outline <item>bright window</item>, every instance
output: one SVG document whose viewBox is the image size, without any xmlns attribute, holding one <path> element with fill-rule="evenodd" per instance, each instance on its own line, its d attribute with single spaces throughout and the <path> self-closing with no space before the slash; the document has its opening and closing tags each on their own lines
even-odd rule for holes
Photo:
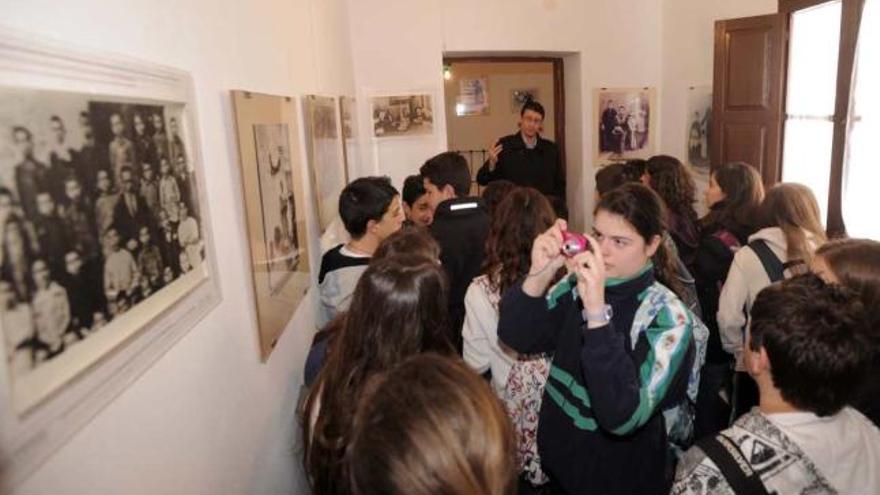
<svg viewBox="0 0 880 495">
<path fill-rule="evenodd" d="M 880 240 L 880 220 L 878 213 L 880 202 L 878 187 L 880 183 L 880 156 L 877 151 L 880 138 L 880 67 L 880 0 L 866 0 L 859 35 L 849 125 L 849 130 L 843 179 L 842 210 L 848 233 L 851 237 L 864 237 Z"/>
<path fill-rule="evenodd" d="M 836 92 L 842 3 L 838 0 L 828 2 L 792 13 L 791 22 L 787 87 L 785 131 L 782 170 L 782 179 L 786 182 L 798 182 L 811 188 L 819 203 L 823 221 L 827 218 Z"/>
</svg>

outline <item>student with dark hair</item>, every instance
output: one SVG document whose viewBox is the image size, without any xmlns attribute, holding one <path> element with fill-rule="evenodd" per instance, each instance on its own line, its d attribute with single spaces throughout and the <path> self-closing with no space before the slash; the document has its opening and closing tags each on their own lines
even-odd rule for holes
<svg viewBox="0 0 880 495">
<path fill-rule="evenodd" d="M 420 255 L 439 262 L 440 256 L 440 247 L 427 229 L 416 226 L 403 226 L 399 231 L 384 239 L 375 252 L 373 258 L 375 260 L 387 258 L 395 255 L 406 254 L 411 254 Z"/>
<path fill-rule="evenodd" d="M 407 223 L 424 227 L 429 227 L 433 220 L 433 210 L 428 199 L 427 191 L 425 191 L 423 179 L 420 175 L 412 175 L 405 178 L 402 194 L 402 202 L 407 221 Z"/>
<path fill-rule="evenodd" d="M 666 155 L 652 156 L 647 162 L 646 169 L 648 176 L 649 185 L 665 202 L 669 215 L 669 232 L 676 245 L 678 254 L 691 272 L 699 239 L 699 230 L 698 217 L 694 208 L 695 196 L 695 186 L 692 176 L 685 166 L 677 158 Z"/>
<path fill-rule="evenodd" d="M 338 313 L 346 309 L 358 280 L 368 264 L 371 257 L 381 241 L 401 228 L 404 218 L 399 194 L 387 177 L 365 177 L 354 180 L 344 188 L 339 197 L 339 215 L 351 239 L 348 243 L 337 245 L 323 255 L 318 279 L 321 304 L 321 311 L 318 318 L 318 326 L 323 327 Z"/>
<path fill-rule="evenodd" d="M 412 356 L 377 380 L 361 402 L 354 419 L 354 429 L 346 463 L 351 488 L 349 493 L 356 495 L 509 495 L 515 491 L 515 475 L 512 432 L 504 410 L 483 380 L 458 360 L 428 353 Z"/>
<path fill-rule="evenodd" d="M 490 217 L 494 218 L 495 213 L 498 207 L 503 200 L 518 187 L 513 182 L 503 179 L 490 182 L 483 190 L 481 196 L 483 200 Z"/>
<path fill-rule="evenodd" d="M 491 370 L 492 383 L 495 390 L 500 396 L 507 382 L 507 376 L 517 356 L 515 352 L 498 342 L 498 305 L 504 292 L 528 273 L 531 262 L 530 255 L 534 239 L 553 225 L 556 218 L 549 201 L 534 188 L 517 188 L 498 206 L 497 215 L 493 217 L 486 244 L 486 253 L 481 274 L 468 287 L 465 298 L 466 315 L 463 329 L 464 351 L 464 360 L 481 374 Z"/>
<path fill-rule="evenodd" d="M 440 247 L 426 229 L 415 226 L 405 226 L 381 242 L 371 258 L 369 258 L 369 263 L 374 264 L 384 259 L 399 255 L 418 255 L 439 263 Z M 304 383 L 308 388 L 312 385 L 325 360 L 326 353 L 345 321 L 345 312 L 340 312 L 323 328 L 315 334 L 304 368 Z"/>
<path fill-rule="evenodd" d="M 447 337 L 446 279 L 441 267 L 433 260 L 416 255 L 399 255 L 377 261 L 363 273 L 353 294 L 350 307 L 323 368 L 309 394 L 303 414 L 304 464 L 314 495 L 348 494 L 343 467 L 344 455 L 351 440 L 352 424 L 358 401 L 372 378 L 390 369 L 408 357 L 423 352 L 438 352 L 450 356 L 453 351 Z"/>
<path fill-rule="evenodd" d="M 579 494 L 631 493 L 667 494 L 670 486 L 671 443 L 688 444 L 689 404 L 695 399 L 708 331 L 671 290 L 656 281 L 656 274 L 669 272 L 668 258 L 663 257 L 664 203 L 652 190 L 639 184 L 624 184 L 605 195 L 595 208 L 593 236 L 588 238 L 590 248 L 568 258 L 562 251 L 566 223 L 561 220 L 534 240 L 529 271 L 524 280 L 507 290 L 500 304 L 499 338 L 519 353 L 554 353 L 540 415 L 537 441 L 542 463 L 558 493 Z M 556 271 L 565 265 L 570 274 L 551 287 Z"/>
<path fill-rule="evenodd" d="M 539 410 L 549 367 L 549 355 L 520 355 L 498 340 L 498 305 L 503 294 L 529 272 L 533 239 L 553 225 L 556 216 L 550 203 L 540 192 L 532 188 L 515 187 L 501 202 L 494 214 L 486 244 L 486 255 L 481 273 L 470 285 L 465 296 L 466 315 L 462 333 L 464 342 L 463 355 L 465 362 L 480 373 L 490 372 L 493 389 L 504 401 L 517 433 L 517 445 L 519 464 L 525 483 L 540 484 L 546 482 L 546 476 L 541 470 L 535 437 Z M 502 181 L 490 183 L 490 188 Z"/>
<path fill-rule="evenodd" d="M 733 355 L 736 363 L 736 370 L 733 399 L 733 419 L 748 411 L 757 401 L 757 389 L 743 366 L 742 357 L 746 317 L 757 294 L 767 285 L 782 280 L 786 275 L 806 271 L 815 249 L 827 240 L 821 222 L 818 204 L 811 190 L 804 185 L 793 183 L 780 183 L 769 189 L 758 210 L 757 219 L 759 230 L 748 237 L 748 244 L 737 251 L 733 258 L 719 298 L 717 318 L 720 339 L 724 350 Z"/>
<path fill-rule="evenodd" d="M 480 185 L 485 186 L 495 180 L 506 179 L 520 186 L 532 187 L 547 195 L 560 217 L 566 217 L 566 177 L 559 150 L 555 143 L 540 136 L 545 114 L 543 106 L 535 100 L 529 100 L 521 108 L 518 132 L 501 138 L 490 146 L 488 159 L 478 171 L 477 180 Z"/>
<path fill-rule="evenodd" d="M 626 183 L 639 181 L 639 177 L 633 174 L 633 171 L 623 163 L 613 163 L 602 167 L 596 172 L 595 177 L 597 197 L 599 199 L 613 189 Z"/>
<path fill-rule="evenodd" d="M 841 239 L 827 242 L 817 250 L 812 263 L 811 270 L 829 283 L 838 283 L 856 292 L 869 312 L 869 336 L 871 340 L 872 358 L 867 379 L 853 402 L 853 406 L 868 417 L 875 425 L 880 426 L 880 314 L 876 311 L 880 306 L 880 242 L 866 239 Z"/>
<path fill-rule="evenodd" d="M 679 465 L 673 494 L 794 493 L 880 493 L 880 431 L 855 409 L 847 406 L 864 376 L 869 356 L 865 309 L 856 294 L 837 286 L 827 285 L 814 275 L 808 273 L 762 289 L 753 304 L 744 355 L 746 367 L 757 383 L 760 395 L 759 406 L 737 420 L 732 427 L 715 436 L 699 441 L 696 447 L 688 451 Z M 758 488 L 746 491 L 745 486 Z"/>
<path fill-rule="evenodd" d="M 711 171 L 709 185 L 704 197 L 709 213 L 700 220 L 700 240 L 693 267 L 700 304 L 704 315 L 703 319 L 710 331 L 710 336 L 697 405 L 695 430 L 698 438 L 710 434 L 714 434 L 728 426 L 730 414 L 729 401 L 721 396 L 722 390 L 730 391 L 732 360 L 730 355 L 723 349 L 716 317 L 719 305 L 720 293 L 736 252 L 747 243 L 748 238 L 755 230 L 755 218 L 764 194 L 761 177 L 755 168 L 741 162 L 733 162 L 716 167 Z"/>
<path fill-rule="evenodd" d="M 460 352 L 462 347 L 461 330 L 464 319 L 464 297 L 468 286 L 479 273 L 484 256 L 484 246 L 489 227 L 490 219 L 481 198 L 467 196 L 470 188 L 470 173 L 464 157 L 454 152 L 444 152 L 429 159 L 420 169 L 431 205 L 434 210 L 434 219 L 430 229 L 441 248 L 441 262 L 449 277 L 450 284 L 449 299 L 450 327 L 450 340 Z"/>
<path fill-rule="evenodd" d="M 704 314 L 698 298 L 696 284 L 690 270 L 681 259 L 676 244 L 667 230 L 663 237 L 664 250 L 670 265 L 675 269 L 669 273 L 670 279 L 659 278 L 660 282 L 672 289 L 693 313 L 702 319 Z M 650 187 L 647 179 L 646 164 L 645 160 L 631 160 L 624 163 L 615 163 L 603 167 L 595 174 L 597 200 L 601 200 L 602 196 L 625 183 L 640 183 Z"/>
</svg>

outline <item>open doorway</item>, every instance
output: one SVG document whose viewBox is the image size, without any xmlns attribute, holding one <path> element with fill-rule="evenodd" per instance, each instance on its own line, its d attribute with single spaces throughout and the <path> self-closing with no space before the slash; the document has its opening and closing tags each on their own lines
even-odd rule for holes
<svg viewBox="0 0 880 495">
<path fill-rule="evenodd" d="M 448 149 L 462 154 L 468 161 L 471 170 L 472 186 L 471 194 L 477 195 L 482 191 L 476 180 L 477 171 L 487 159 L 489 147 L 500 137 L 516 133 L 521 108 L 527 99 L 531 98 L 541 103 L 546 113 L 540 134 L 543 138 L 555 141 L 559 149 L 563 167 L 565 166 L 565 112 L 563 62 L 562 58 L 542 57 L 487 56 L 483 57 L 444 57 L 444 94 L 448 143 Z"/>
</svg>

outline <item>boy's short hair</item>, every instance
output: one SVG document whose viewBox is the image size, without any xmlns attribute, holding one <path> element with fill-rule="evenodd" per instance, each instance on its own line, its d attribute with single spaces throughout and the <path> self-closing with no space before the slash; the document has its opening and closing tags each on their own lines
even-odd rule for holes
<svg viewBox="0 0 880 495">
<path fill-rule="evenodd" d="M 423 177 L 420 175 L 411 175 L 405 179 L 402 192 L 402 199 L 408 206 L 412 207 L 416 201 L 426 193 L 424 186 Z"/>
<path fill-rule="evenodd" d="M 541 115 L 542 119 L 545 117 L 545 111 L 543 106 L 537 101 L 529 99 L 522 107 L 521 110 L 520 115 L 523 116 L 527 110 L 530 110 L 537 113 Z"/>
<path fill-rule="evenodd" d="M 420 174 L 440 190 L 447 185 L 451 185 L 457 197 L 463 197 L 468 195 L 470 188 L 471 180 L 470 171 L 466 160 L 460 153 L 448 151 L 437 155 L 427 160 L 420 169 Z"/>
<path fill-rule="evenodd" d="M 339 201 L 339 214 L 347 231 L 353 238 L 358 239 L 366 233 L 367 225 L 370 220 L 378 222 L 387 211 L 394 197 L 399 195 L 398 191 L 393 187 L 388 177 L 363 177 L 353 181 L 344 188 L 340 194 Z"/>
<path fill-rule="evenodd" d="M 621 163 L 612 163 L 601 168 L 595 173 L 596 187 L 599 195 L 604 195 L 616 188 L 624 184 L 631 182 L 637 182 L 639 178 L 627 164 Z"/>
<path fill-rule="evenodd" d="M 762 347 L 766 350 L 770 364 L 773 383 L 786 401 L 798 408 L 823 416 L 835 414 L 847 404 L 857 390 L 864 375 L 871 351 L 865 308 L 856 294 L 839 286 L 827 284 L 813 274 L 804 274 L 767 287 L 759 293 L 751 309 L 750 341 L 749 346 L 752 351 L 757 351 Z"/>
</svg>

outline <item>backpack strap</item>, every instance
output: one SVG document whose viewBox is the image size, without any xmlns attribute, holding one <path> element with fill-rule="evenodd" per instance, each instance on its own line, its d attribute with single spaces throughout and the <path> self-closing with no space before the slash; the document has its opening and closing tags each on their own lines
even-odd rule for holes
<svg viewBox="0 0 880 495">
<path fill-rule="evenodd" d="M 702 438 L 696 444 L 719 469 L 736 495 L 768 495 L 768 492 L 762 481 L 758 472 L 752 469 L 748 461 L 736 443 L 724 434 L 715 435 Z"/>
<path fill-rule="evenodd" d="M 785 267 L 781 260 L 773 253 L 766 241 L 760 239 L 750 242 L 748 245 L 755 253 L 759 258 L 764 269 L 769 278 L 771 283 L 774 283 L 784 279 L 784 273 Z"/>
</svg>

